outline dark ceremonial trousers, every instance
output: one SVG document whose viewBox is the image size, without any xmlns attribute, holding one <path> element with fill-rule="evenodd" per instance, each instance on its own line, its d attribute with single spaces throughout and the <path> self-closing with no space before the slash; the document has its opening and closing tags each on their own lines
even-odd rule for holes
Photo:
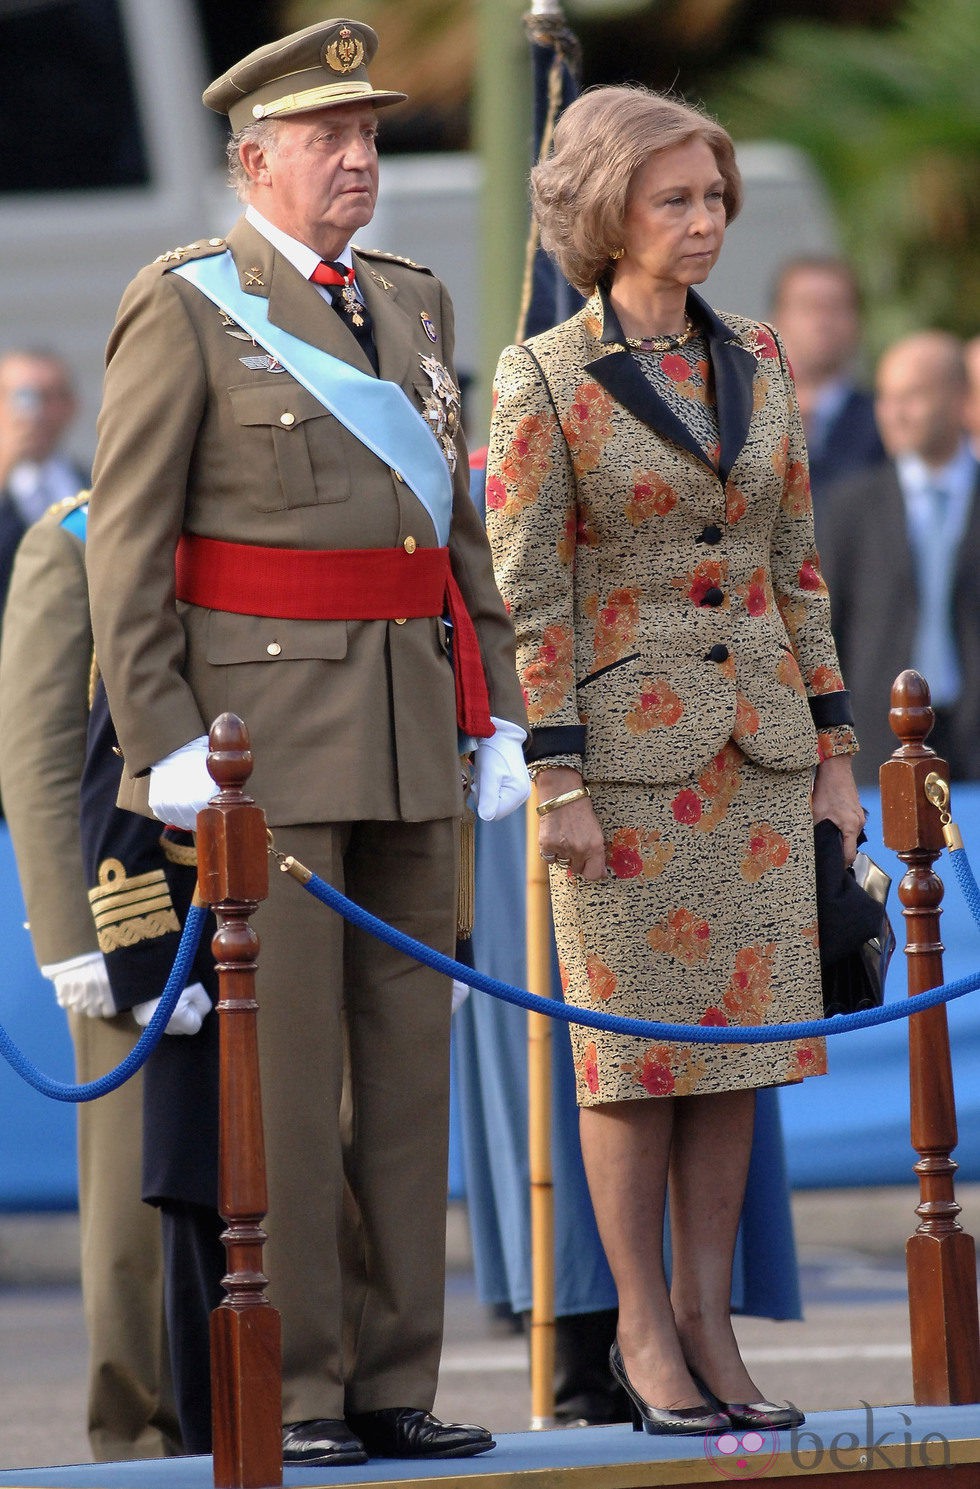
<svg viewBox="0 0 980 1489">
<path fill-rule="evenodd" d="M 97 915 L 127 915 L 100 927 L 100 941 L 117 1007 L 124 1010 L 161 994 L 171 971 L 196 883 L 192 836 L 115 806 L 123 764 L 114 750 L 116 740 L 103 685 L 98 683 L 90 717 L 87 755 L 81 786 L 81 824 L 84 864 Z M 206 1017 L 198 1034 L 191 1036 L 163 1036 L 144 1068 L 144 1199 L 154 1203 L 169 1197 L 215 1208 L 217 1204 L 218 1117 L 218 1018 L 213 1012 Z M 214 1003 L 218 1000 L 217 979 L 210 944 L 216 925 L 209 914 L 187 982 L 201 982 Z M 138 897 L 130 912 L 112 909 L 114 899 L 120 906 L 135 896 L 152 894 L 157 882 L 172 911 L 140 913 Z M 104 893 L 107 884 L 118 889 L 118 896 Z"/>
<path fill-rule="evenodd" d="M 184 1452 L 197 1454 L 211 1451 L 209 1320 L 221 1299 L 226 1256 L 218 1239 L 224 1226 L 218 1211 L 219 1071 L 219 1016 L 212 1009 L 195 1036 L 164 1034 L 143 1068 L 143 1199 L 160 1208 L 164 1266 L 164 1302 L 175 1400 Z M 193 836 L 115 806 L 122 767 L 102 681 L 97 685 L 89 721 L 88 749 L 81 787 L 82 848 L 100 940 L 117 1006 L 122 1010 L 162 994 L 173 964 L 196 884 Z M 215 1004 L 218 997 L 217 977 L 210 946 L 216 925 L 209 914 L 186 982 L 202 984 Z"/>
</svg>

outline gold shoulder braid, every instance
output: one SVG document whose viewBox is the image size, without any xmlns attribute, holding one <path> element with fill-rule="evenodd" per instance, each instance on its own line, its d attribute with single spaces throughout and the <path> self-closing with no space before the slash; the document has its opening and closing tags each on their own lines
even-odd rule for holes
<svg viewBox="0 0 980 1489">
<path fill-rule="evenodd" d="M 181 930 L 162 868 L 128 878 L 122 861 L 108 857 L 99 865 L 99 884 L 87 892 L 94 917 L 99 948 L 104 954 Z"/>
<path fill-rule="evenodd" d="M 167 861 L 178 866 L 196 868 L 198 863 L 196 843 L 184 844 L 176 842 L 166 836 L 164 831 L 159 840 L 159 845 Z"/>
</svg>

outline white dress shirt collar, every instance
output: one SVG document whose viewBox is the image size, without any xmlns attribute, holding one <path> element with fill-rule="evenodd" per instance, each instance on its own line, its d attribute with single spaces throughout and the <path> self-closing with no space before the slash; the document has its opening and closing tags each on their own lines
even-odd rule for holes
<svg viewBox="0 0 980 1489">
<path fill-rule="evenodd" d="M 248 204 L 245 211 L 244 218 L 308 280 L 314 270 L 322 261 L 321 256 L 308 246 L 292 237 L 266 219 L 253 205 Z M 348 243 L 334 262 L 341 262 L 348 268 L 352 267 L 352 246 Z"/>
<path fill-rule="evenodd" d="M 956 507 L 965 506 L 972 494 L 980 468 L 968 441 L 964 437 L 953 457 L 942 467 L 930 467 L 916 453 L 898 456 L 895 462 L 899 481 L 907 504 L 937 488 L 946 492 Z"/>
</svg>

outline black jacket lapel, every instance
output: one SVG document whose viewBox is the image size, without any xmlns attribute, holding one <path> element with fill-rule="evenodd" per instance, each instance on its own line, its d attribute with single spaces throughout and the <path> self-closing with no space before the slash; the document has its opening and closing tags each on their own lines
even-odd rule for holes
<svg viewBox="0 0 980 1489">
<path fill-rule="evenodd" d="M 719 475 L 726 482 L 746 441 L 754 405 L 754 380 L 758 365 L 754 354 L 747 348 L 704 300 L 693 291 L 688 291 L 688 302 L 692 315 L 704 325 L 714 377 L 720 448 Z"/>
<path fill-rule="evenodd" d="M 754 355 L 738 341 L 731 330 L 694 291 L 688 291 L 688 309 L 705 332 L 714 373 L 721 451 L 719 474 L 725 482 L 745 442 L 753 409 L 753 382 L 757 365 Z M 619 402 L 644 423 L 683 448 L 712 469 L 708 454 L 645 378 L 632 355 L 626 350 L 609 352 L 587 364 L 586 370 Z M 606 293 L 600 289 L 603 313 L 602 344 L 624 344 L 623 332 Z"/>
</svg>

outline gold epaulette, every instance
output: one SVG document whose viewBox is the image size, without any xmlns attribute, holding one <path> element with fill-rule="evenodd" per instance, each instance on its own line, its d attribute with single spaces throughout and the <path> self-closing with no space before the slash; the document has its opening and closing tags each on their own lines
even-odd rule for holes
<svg viewBox="0 0 980 1489">
<path fill-rule="evenodd" d="M 89 500 L 91 494 L 89 489 L 82 489 L 75 495 L 62 498 L 48 507 L 43 515 L 47 518 L 56 518 L 60 520 L 70 512 L 86 504 Z"/>
<path fill-rule="evenodd" d="M 93 649 L 89 671 L 87 702 L 88 709 L 91 713 L 97 687 L 101 674 L 97 658 Z"/>
<path fill-rule="evenodd" d="M 226 239 L 218 237 L 214 237 L 206 240 L 199 240 L 193 243 L 173 248 L 160 255 L 152 261 L 156 264 L 175 265 L 192 256 L 201 257 L 213 255 L 227 248 Z"/>
<path fill-rule="evenodd" d="M 180 926 L 163 870 L 159 869 L 128 877 L 124 865 L 118 859 L 106 858 L 99 866 L 99 884 L 88 892 L 94 918 L 99 947 L 103 954 L 158 938 L 170 932 L 180 932 Z"/>
<path fill-rule="evenodd" d="M 399 264 L 429 275 L 433 275 L 433 270 L 406 257 L 382 250 L 370 248 L 364 248 L 353 243 L 352 250 L 362 257 L 380 260 L 384 262 Z"/>
</svg>

